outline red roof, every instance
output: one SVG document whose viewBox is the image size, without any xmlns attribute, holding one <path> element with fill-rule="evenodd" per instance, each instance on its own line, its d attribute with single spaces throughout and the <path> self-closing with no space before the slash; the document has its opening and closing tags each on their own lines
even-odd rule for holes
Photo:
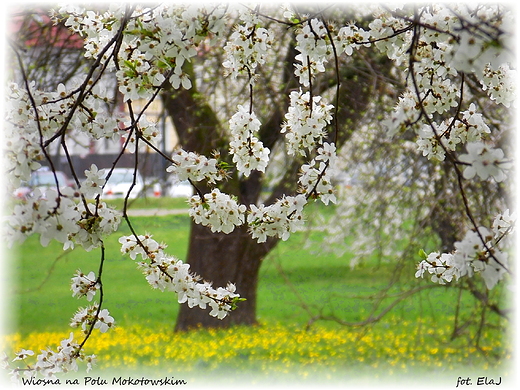
<svg viewBox="0 0 520 390">
<path fill-rule="evenodd" d="M 28 11 L 26 10 L 13 14 L 9 22 L 10 23 L 9 30 L 14 39 L 22 37 L 26 46 L 47 46 L 51 45 L 57 47 L 72 49 L 79 49 L 83 47 L 84 40 L 79 35 L 74 33 L 64 25 L 60 24 L 54 24 L 46 11 L 37 9 Z"/>
</svg>

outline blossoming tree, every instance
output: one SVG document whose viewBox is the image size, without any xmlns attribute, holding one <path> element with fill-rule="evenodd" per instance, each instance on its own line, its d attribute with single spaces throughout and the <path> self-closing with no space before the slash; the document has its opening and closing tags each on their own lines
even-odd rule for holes
<svg viewBox="0 0 520 390">
<path fill-rule="evenodd" d="M 341 165 L 336 151 L 348 150 L 354 136 L 363 137 L 368 113 L 382 103 L 394 107 L 379 124 L 384 126 L 384 137 L 418 151 L 422 162 L 450 172 L 453 194 L 463 206 L 465 223 L 453 251 L 425 253 L 417 263 L 417 278 L 429 274 L 434 283 L 450 283 L 466 278 L 482 277 L 489 290 L 512 272 L 508 259 L 508 239 L 514 229 L 514 213 L 492 206 L 477 218 L 467 189 L 475 182 L 503 183 L 513 165 L 509 149 L 500 146 L 500 125 L 486 122 L 484 113 L 491 105 L 508 109 L 514 100 L 511 38 L 512 16 L 502 6 L 406 6 L 389 9 L 378 6 L 355 10 L 285 7 L 210 5 L 163 5 L 150 6 L 114 5 L 100 11 L 79 6 L 65 6 L 52 12 L 52 19 L 82 38 L 86 70 L 44 89 L 32 79 L 22 51 L 12 44 L 17 73 L 7 89 L 6 129 L 4 138 L 8 193 L 12 191 L 44 162 L 54 171 L 50 150 L 58 149 L 65 157 L 78 189 L 62 188 L 32 195 L 27 201 L 15 203 L 4 227 L 9 242 L 22 242 L 30 235 L 39 234 L 42 246 L 55 239 L 66 248 L 79 247 L 99 254 L 98 268 L 70 275 L 72 295 L 93 303 L 75 312 L 70 324 L 83 330 L 83 340 L 65 339 L 55 351 L 47 349 L 28 364 L 32 351 L 20 350 L 15 359 L 28 363 L 12 370 L 14 375 L 40 375 L 51 378 L 61 371 L 78 370 L 78 361 L 85 361 L 90 369 L 94 356 L 84 356 L 83 349 L 93 331 L 107 332 L 116 322 L 103 303 L 104 240 L 125 222 L 132 234 L 119 238 L 122 252 L 137 263 L 151 287 L 174 293 L 182 304 L 176 328 L 185 329 L 197 324 L 212 326 L 255 323 L 256 287 L 261 259 L 281 240 L 286 240 L 305 224 L 304 209 L 309 202 L 336 203 L 340 195 L 333 184 L 333 175 Z M 128 214 L 128 192 L 122 211 L 108 206 L 103 198 L 103 188 L 123 153 L 133 153 L 135 172 L 140 167 L 140 145 L 151 148 L 169 163 L 166 171 L 180 180 L 188 180 L 196 192 L 189 200 L 192 223 L 187 262 L 177 258 L 149 232 L 136 231 Z M 93 164 L 85 173 L 76 171 L 69 149 L 79 136 L 94 139 L 124 140 L 120 155 L 106 171 Z M 168 154 L 159 148 L 157 126 L 147 119 L 147 110 L 154 100 L 161 100 L 175 126 L 182 147 Z M 126 106 L 125 112 L 114 116 L 109 106 L 114 99 L 112 84 Z M 135 101 L 146 101 L 138 110 Z"/>
</svg>

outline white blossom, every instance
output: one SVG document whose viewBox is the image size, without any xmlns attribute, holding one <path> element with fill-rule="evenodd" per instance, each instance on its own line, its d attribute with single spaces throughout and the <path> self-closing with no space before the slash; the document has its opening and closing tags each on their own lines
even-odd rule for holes
<svg viewBox="0 0 520 390">
<path fill-rule="evenodd" d="M 357 49 L 362 46 L 368 47 L 371 45 L 370 40 L 370 33 L 362 28 L 357 26 L 354 24 L 350 24 L 340 28 L 336 37 L 338 48 L 349 56 L 353 54 L 353 49 Z"/>
<path fill-rule="evenodd" d="M 406 22 L 401 18 L 390 16 L 389 13 L 382 12 L 369 23 L 369 32 L 371 39 L 375 41 L 374 45 L 382 53 L 386 54 L 387 57 L 392 60 L 398 65 L 406 61 L 407 57 L 407 47 L 409 47 L 413 32 L 406 30 Z M 395 31 L 405 31 L 401 34 L 395 34 Z"/>
<path fill-rule="evenodd" d="M 327 206 L 329 202 L 336 203 L 335 189 L 332 183 L 332 173 L 335 167 L 336 151 L 334 144 L 324 143 L 322 147 L 318 148 L 318 156 L 308 164 L 302 164 L 300 176 L 298 181 L 300 185 L 300 192 L 306 196 L 319 199 Z"/>
<path fill-rule="evenodd" d="M 125 138 L 129 138 L 128 143 L 128 148 L 130 152 L 135 152 L 137 145 L 138 139 L 141 139 L 154 146 L 157 146 L 159 143 L 161 135 L 154 122 L 148 120 L 147 115 L 142 115 L 139 120 L 138 124 L 135 125 L 135 129 L 131 122 L 127 122 L 123 125 L 127 128 L 130 129 L 125 136 Z"/>
<path fill-rule="evenodd" d="M 40 242 L 42 246 L 47 246 L 52 239 L 64 244 L 67 248 L 71 243 L 71 237 L 79 232 L 80 228 L 77 223 L 80 215 L 77 209 L 77 202 L 72 189 L 62 189 L 61 197 L 56 190 L 50 189 L 43 194 L 40 190 L 36 189 L 31 197 L 27 202 L 19 204 L 14 207 L 13 212 L 7 219 L 5 229 L 6 234 L 12 239 L 7 241 L 11 245 L 14 241 L 23 242 L 29 235 L 36 234 L 40 234 Z"/>
<path fill-rule="evenodd" d="M 475 104 L 471 103 L 468 110 L 461 112 L 457 119 L 449 118 L 440 123 L 433 121 L 430 123 L 426 123 L 419 128 L 417 132 L 418 137 L 417 141 L 418 150 L 422 152 L 428 159 L 435 159 L 439 161 L 444 161 L 447 151 L 451 152 L 455 151 L 460 144 L 474 143 L 483 140 L 485 136 L 491 132 L 489 128 L 483 119 L 482 114 L 478 113 Z"/>
<path fill-rule="evenodd" d="M 309 86 L 312 79 L 316 73 L 321 73 L 325 71 L 325 64 L 332 52 L 331 46 L 327 39 L 328 35 L 327 28 L 320 19 L 311 19 L 301 28 L 296 37 L 296 50 L 300 52 L 295 58 L 297 62 L 294 64 L 295 68 L 294 74 L 299 78 L 299 83 L 305 87 Z"/>
<path fill-rule="evenodd" d="M 303 227 L 304 220 L 302 214 L 303 208 L 307 201 L 304 195 L 301 194 L 296 196 L 285 196 L 278 200 L 273 204 L 268 206 L 262 205 L 259 206 L 251 205 L 247 220 L 252 237 L 260 243 L 266 241 L 268 237 L 278 237 L 283 240 L 287 240 L 291 233 L 298 231 Z"/>
<path fill-rule="evenodd" d="M 82 297 L 85 296 L 88 301 L 92 301 L 92 300 L 96 293 L 101 287 L 93 271 L 86 275 L 79 270 L 78 270 L 73 278 L 72 277 L 71 289 L 73 293 L 72 296 Z"/>
<path fill-rule="evenodd" d="M 431 252 L 417 267 L 416 277 L 423 277 L 425 272 L 430 273 L 432 282 L 443 284 L 458 280 L 463 277 L 471 277 L 475 274 L 479 274 L 483 278 L 487 288 L 492 289 L 507 274 L 508 258 L 507 253 L 500 250 L 504 236 L 512 233 L 512 229 L 508 229 L 513 223 L 508 214 L 508 210 L 502 214 L 497 215 L 493 224 L 493 232 L 484 227 L 479 227 L 478 231 L 469 230 L 462 240 L 454 243 L 455 249 L 450 253 Z"/>
<path fill-rule="evenodd" d="M 210 227 L 213 232 L 218 232 L 229 233 L 233 231 L 236 226 L 240 226 L 244 223 L 246 207 L 245 205 L 240 205 L 230 195 L 223 193 L 218 189 L 214 189 L 211 193 L 204 195 L 202 200 L 199 195 L 192 196 L 189 200 L 190 207 L 189 214 L 193 219 L 195 223 Z"/>
<path fill-rule="evenodd" d="M 144 235 L 140 235 L 136 238 L 132 236 L 124 236 L 119 239 L 119 243 L 121 244 L 121 252 L 129 256 L 132 260 L 136 260 L 137 256 L 139 256 L 144 260 L 150 258 L 154 258 L 155 254 L 161 251 L 166 248 L 166 245 L 162 243 L 160 245 L 156 240 L 155 241 L 149 233 Z"/>
<path fill-rule="evenodd" d="M 80 245 L 88 252 L 100 246 L 103 239 L 117 230 L 121 221 L 122 216 L 120 212 L 109 206 L 104 202 L 100 202 L 97 206 L 94 204 L 87 204 L 88 209 L 85 208 L 85 204 L 81 203 L 77 204 L 74 210 L 78 213 L 75 223 L 79 229 L 69 234 L 69 247 L 74 247 L 75 244 Z"/>
<path fill-rule="evenodd" d="M 249 113 L 242 105 L 238 105 L 238 111 L 231 118 L 229 123 L 232 139 L 229 144 L 230 146 L 230 152 L 233 156 L 233 161 L 236 165 L 238 171 L 246 177 L 249 177 L 252 170 L 257 170 L 261 172 L 265 172 L 269 159 L 270 150 L 262 145 L 263 144 L 256 136 L 261 124 L 254 112 Z"/>
<path fill-rule="evenodd" d="M 87 198 L 92 199 L 97 196 L 102 195 L 103 189 L 105 182 L 104 174 L 106 173 L 104 169 L 99 170 L 95 164 L 92 164 L 89 170 L 84 171 L 86 178 L 81 184 L 80 188 L 83 194 Z"/>
<path fill-rule="evenodd" d="M 494 220 L 492 226 L 492 230 L 496 239 L 501 239 L 503 235 L 508 235 L 513 233 L 515 229 L 516 213 L 510 213 L 509 208 L 502 213 L 497 215 Z"/>
<path fill-rule="evenodd" d="M 196 182 L 206 180 L 210 183 L 214 183 L 223 179 L 222 171 L 219 166 L 216 158 L 207 158 L 206 156 L 200 155 L 194 152 L 188 152 L 182 149 L 178 149 L 172 157 L 173 164 L 169 166 L 166 170 L 175 175 L 179 181 L 189 180 Z"/>
<path fill-rule="evenodd" d="M 500 104 L 502 104 L 506 107 L 510 107 L 516 98 L 516 85 L 515 81 L 517 77 L 516 70 L 510 68 L 508 63 L 500 65 L 497 69 L 493 69 L 489 64 L 484 68 L 483 77 L 479 80 L 483 88 L 488 94 L 490 98 Z"/>
<path fill-rule="evenodd" d="M 442 138 L 440 141 L 430 124 L 425 124 L 418 130 L 418 137 L 417 141 L 418 150 L 422 152 L 423 156 L 425 156 L 429 159 L 435 159 L 442 162 L 445 158 L 446 153 L 442 143 Z M 444 123 L 440 126 L 436 126 L 438 127 L 438 131 L 442 133 L 442 128 Z"/>
<path fill-rule="evenodd" d="M 390 138 L 411 124 L 416 122 L 420 116 L 420 111 L 416 109 L 417 102 L 416 101 L 415 95 L 412 91 L 406 90 L 399 98 L 394 110 L 383 122 Z"/>
<path fill-rule="evenodd" d="M 25 360 L 28 356 L 30 356 L 34 355 L 34 351 L 30 350 L 21 349 L 20 351 L 15 354 L 15 359 L 14 357 L 13 361 L 21 360 Z"/>
<path fill-rule="evenodd" d="M 38 129 L 34 120 L 34 113 L 30 107 L 29 96 L 25 90 L 14 83 L 11 83 L 8 89 L 5 109 L 4 144 L 3 162 L 5 171 L 10 173 L 6 177 L 9 188 L 13 190 L 19 186 L 22 182 L 30 179 L 31 173 L 42 166 L 39 162 L 41 158 L 42 152 L 39 146 L 39 136 Z"/>
<path fill-rule="evenodd" d="M 240 17 L 243 23 L 235 25 L 234 31 L 231 35 L 224 48 L 225 54 L 225 59 L 222 65 L 229 71 L 233 78 L 235 78 L 240 75 L 246 75 L 249 79 L 250 83 L 254 83 L 255 77 L 254 78 L 255 70 L 259 64 L 264 64 L 273 39 L 269 31 L 265 28 L 260 26 L 260 20 L 257 15 L 247 10 L 240 10 Z"/>
<path fill-rule="evenodd" d="M 333 106 L 325 103 L 320 95 L 311 97 L 309 92 L 304 93 L 300 90 L 291 92 L 290 97 L 290 104 L 288 111 L 285 115 L 285 122 L 280 131 L 285 134 L 286 140 L 287 150 L 290 155 L 297 154 L 305 155 L 307 150 L 312 150 L 316 144 L 321 142 L 326 133 L 325 127 L 329 124 L 332 119 L 331 111 Z"/>
<path fill-rule="evenodd" d="M 70 325 L 72 327 L 80 327 L 85 334 L 87 334 L 90 327 L 94 326 L 94 329 L 99 329 L 103 333 L 107 332 L 111 328 L 115 327 L 115 322 L 113 317 L 112 317 L 107 309 L 103 309 L 99 310 L 99 305 L 96 303 L 92 305 L 85 308 L 80 308 L 74 315 L 71 320 Z"/>
<path fill-rule="evenodd" d="M 505 171 L 511 166 L 510 162 L 504 158 L 504 153 L 502 149 L 490 147 L 481 142 L 471 142 L 466 145 L 467 153 L 459 156 L 459 161 L 469 164 L 464 170 L 463 174 L 465 179 L 471 179 L 477 175 L 481 180 L 485 180 L 490 177 L 494 178 L 497 182 L 503 181 L 506 177 Z"/>
</svg>

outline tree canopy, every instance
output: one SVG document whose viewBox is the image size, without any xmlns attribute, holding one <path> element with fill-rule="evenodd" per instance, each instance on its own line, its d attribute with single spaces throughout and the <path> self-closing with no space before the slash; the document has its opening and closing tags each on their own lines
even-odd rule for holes
<svg viewBox="0 0 520 390">
<path fill-rule="evenodd" d="M 56 188 L 33 192 L 28 198 L 14 203 L 3 227 L 7 242 L 21 242 L 35 233 L 45 247 L 53 239 L 63 244 L 63 249 L 78 247 L 99 253 L 98 268 L 72 275 L 72 295 L 93 302 L 75 313 L 70 325 L 84 330 L 84 340 L 66 339 L 56 351 L 44 350 L 35 363 L 12 371 L 15 377 L 40 374 L 47 378 L 77 367 L 78 359 L 90 367 L 93 359 L 81 351 L 93 331 L 108 332 L 116 322 L 103 303 L 104 239 L 125 222 L 132 233 L 119 238 L 121 252 L 136 261 L 151 287 L 175 293 L 184 313 L 197 311 L 197 319 L 178 324 L 180 329 L 210 316 L 231 323 L 244 312 L 243 323 L 254 323 L 256 281 L 261 259 L 278 243 L 305 226 L 304 209 L 312 202 L 337 205 L 338 223 L 324 228 L 331 233 L 324 246 L 343 241 L 346 235 L 356 235 L 357 262 L 363 252 L 378 248 L 385 259 L 399 259 L 396 232 L 398 226 L 412 246 L 421 248 L 433 233 L 438 239 L 438 250 L 418 255 L 416 276 L 441 284 L 479 280 L 490 290 L 513 274 L 510 257 L 515 215 L 512 203 L 513 135 L 510 110 L 514 105 L 514 14 L 503 5 L 421 5 L 346 7 L 334 5 L 290 5 L 286 6 L 203 4 L 191 5 L 174 4 L 89 6 L 67 5 L 45 14 L 21 11 L 9 46 L 11 71 L 6 97 L 4 147 L 7 194 L 11 194 L 44 164 L 54 173 Z M 127 211 L 146 149 L 165 161 L 165 174 L 190 183 L 195 191 L 189 202 L 192 231 L 187 263 L 168 253 L 167 244 L 155 241 L 152 232 L 136 232 Z M 128 154 L 134 174 L 121 211 L 106 204 L 103 190 L 113 171 Z M 98 142 L 112 143 L 118 148 L 110 167 L 92 165 L 80 171 L 72 150 Z M 159 101 L 173 124 L 179 143 L 174 151 L 163 148 L 159 126 L 148 114 L 153 103 Z M 60 156 L 75 181 L 72 187 L 62 187 L 58 181 L 55 156 Z M 346 193 L 336 186 L 343 173 L 363 184 Z M 23 349 L 16 358 L 22 361 L 35 353 Z"/>
</svg>

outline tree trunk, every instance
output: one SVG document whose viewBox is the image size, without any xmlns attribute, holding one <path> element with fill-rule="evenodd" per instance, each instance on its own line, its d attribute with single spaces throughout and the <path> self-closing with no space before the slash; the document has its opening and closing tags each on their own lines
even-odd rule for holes
<svg viewBox="0 0 520 390">
<path fill-rule="evenodd" d="M 205 279 L 212 281 L 214 287 L 224 286 L 229 282 L 234 283 L 239 294 L 247 300 L 238 304 L 238 308 L 222 320 L 209 316 L 209 309 L 203 310 L 199 308 L 190 308 L 186 305 L 181 305 L 175 331 L 182 331 L 201 326 L 206 328 L 217 327 L 225 327 L 235 324 L 252 325 L 256 323 L 256 294 L 259 270 L 262 259 L 276 243 L 274 239 L 260 245 L 250 238 L 246 227 L 237 228 L 229 234 L 213 233 L 206 227 L 192 223 L 187 262 L 190 264 L 191 270 Z"/>
<path fill-rule="evenodd" d="M 247 299 L 240 303 L 235 311 L 222 320 L 210 316 L 208 311 L 181 305 L 175 329 L 181 331 L 200 326 L 207 327 L 224 327 L 234 324 L 250 325 L 256 323 L 256 290 L 258 282 L 258 273 L 262 258 L 273 248 L 278 240 L 272 238 L 263 244 L 259 244 L 250 237 L 245 226 L 236 229 L 229 234 L 211 232 L 209 228 L 192 222 L 191 227 L 187 260 L 191 270 L 206 280 L 211 281 L 215 287 L 225 286 L 229 282 L 234 283 L 240 296 Z M 219 138 L 217 129 L 219 124 L 214 112 L 204 101 L 194 99 L 192 91 L 181 91 L 164 97 L 165 106 L 171 116 L 184 149 L 208 156 L 214 148 L 222 150 L 225 157 L 226 151 L 221 145 L 226 145 L 225 140 Z M 262 178 L 259 172 L 253 172 L 248 179 L 239 179 L 236 174 L 221 184 L 221 190 L 236 195 L 242 205 L 256 203 L 262 187 Z M 276 130 L 278 137 L 281 118 L 281 114 L 277 110 L 265 127 Z M 197 183 L 197 188 L 204 194 L 212 190 L 204 183 Z"/>
<path fill-rule="evenodd" d="M 211 281 L 215 287 L 226 286 L 227 282 L 235 283 L 239 295 L 247 300 L 238 303 L 238 308 L 222 320 L 210 316 L 209 311 L 181 305 L 175 328 L 176 332 L 196 327 L 226 327 L 233 324 L 251 325 L 256 323 L 256 292 L 261 261 L 279 240 L 270 237 L 264 244 L 259 244 L 251 238 L 245 226 L 236 229 L 229 234 L 219 233 L 212 233 L 210 229 L 192 222 L 191 227 L 187 261 L 191 270 L 206 280 Z M 219 136 L 219 122 L 213 110 L 203 99 L 196 98 L 195 86 L 190 90 L 171 91 L 163 95 L 163 101 L 166 109 L 172 119 L 183 148 L 208 156 L 216 149 L 222 151 L 221 158 L 225 159 L 227 154 L 227 141 Z M 262 188 L 262 174 L 253 171 L 249 178 L 240 180 L 236 174 L 221 184 L 221 191 L 237 196 L 241 204 L 256 204 Z M 283 110 L 277 108 L 259 132 L 265 147 L 271 148 L 280 136 L 280 125 L 283 119 Z M 197 183 L 197 188 L 204 194 L 212 190 L 204 183 Z"/>
</svg>

